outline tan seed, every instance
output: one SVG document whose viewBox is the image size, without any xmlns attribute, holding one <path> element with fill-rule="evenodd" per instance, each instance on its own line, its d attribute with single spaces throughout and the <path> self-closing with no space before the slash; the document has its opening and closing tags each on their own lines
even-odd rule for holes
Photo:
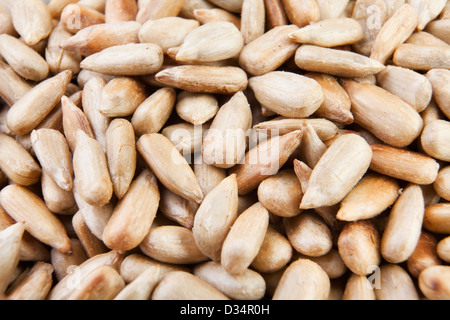
<svg viewBox="0 0 450 320">
<path fill-rule="evenodd" d="M 436 20 L 430 21 L 427 25 L 425 30 L 441 40 L 449 44 L 450 40 L 450 38 L 448 34 L 450 27 L 449 19 L 438 19 Z"/>
<path fill-rule="evenodd" d="M 241 31 L 243 35 L 245 44 L 249 43 L 263 34 L 265 30 L 265 7 L 264 0 L 244 0 L 242 5 L 241 20 Z"/>
<path fill-rule="evenodd" d="M 0 240 L 1 246 L 0 255 L 1 259 L 0 266 L 1 264 L 0 281 L 0 296 L 4 296 L 4 293 L 8 286 L 14 273 L 14 271 L 17 266 L 19 262 L 20 256 L 20 251 L 21 241 L 23 234 L 25 230 L 24 223 L 16 223 L 1 231 L 0 232 Z"/>
<path fill-rule="evenodd" d="M 316 23 L 308 25 L 289 35 L 293 39 L 298 43 L 302 43 L 316 45 L 324 47 L 333 47 L 351 44 L 358 42 L 363 38 L 363 30 L 360 24 L 356 20 L 349 18 L 334 18 L 330 19 L 323 19 Z"/>
<path fill-rule="evenodd" d="M 161 190 L 161 197 L 158 210 L 168 219 L 174 221 L 183 226 L 189 229 L 192 229 L 194 222 L 194 218 L 199 205 L 192 200 L 188 200 L 176 194 L 164 187 Z"/>
<path fill-rule="evenodd" d="M 310 179 L 308 188 L 302 199 L 300 208 L 305 209 L 314 208 L 333 205 L 339 202 L 349 193 L 362 177 L 369 167 L 372 156 L 372 152 L 370 147 L 364 139 L 355 134 L 347 134 L 337 138 L 320 159 L 313 171 Z M 352 163 L 351 167 L 348 163 Z"/>
<path fill-rule="evenodd" d="M 68 32 L 74 34 L 83 29 L 94 25 L 101 24 L 105 23 L 105 15 L 94 9 L 81 5 L 79 3 L 69 4 L 62 10 L 60 18 L 60 22 Z"/>
<path fill-rule="evenodd" d="M 176 91 L 173 89 L 168 87 L 159 89 L 139 104 L 139 105 L 134 112 L 131 121 L 133 127 L 137 136 L 140 136 L 151 133 L 156 133 L 160 131 L 166 123 L 170 116 L 175 106 L 177 100 Z"/>
<path fill-rule="evenodd" d="M 41 300 L 45 300 L 53 284 L 53 273 L 54 269 L 52 264 L 40 261 L 36 262 L 26 275 L 24 279 L 7 295 L 6 300 L 13 300 L 22 301 L 26 300 L 30 301 L 34 300 L 37 301 Z"/>
<path fill-rule="evenodd" d="M 72 225 L 77 238 L 80 240 L 82 246 L 89 258 L 91 258 L 97 255 L 105 253 L 109 251 L 102 241 L 92 232 L 90 228 L 87 224 L 81 212 L 80 211 L 73 215 L 72 221 Z"/>
<path fill-rule="evenodd" d="M 288 25 L 288 21 L 284 7 L 281 0 L 264 0 L 265 6 L 267 23 L 270 30 L 278 26 L 284 25 Z"/>
<path fill-rule="evenodd" d="M 213 8 L 208 8 L 194 9 L 192 13 L 192 18 L 195 18 L 199 23 L 204 24 L 212 22 L 222 21 L 226 21 L 232 23 L 239 29 L 241 28 L 241 18 L 235 14 L 228 11 L 220 8 L 212 7 Z"/>
<path fill-rule="evenodd" d="M 136 1 L 132 0 L 109 0 L 105 2 L 105 23 L 111 23 L 125 21 L 131 21 L 135 20 L 138 10 L 138 6 Z"/>
<path fill-rule="evenodd" d="M 125 283 L 118 272 L 113 268 L 109 266 L 100 266 L 92 271 L 80 282 L 78 287 L 71 293 L 67 300 L 111 300 L 125 287 Z"/>
<path fill-rule="evenodd" d="M 169 48 L 171 48 L 180 46 L 183 42 L 187 34 L 198 27 L 200 25 L 198 21 L 191 19 L 186 19 L 178 17 L 168 17 L 154 20 L 149 20 L 143 24 L 139 30 L 139 39 L 141 43 L 153 43 L 159 46 L 165 54 Z"/>
<path fill-rule="evenodd" d="M 43 57 L 36 52 L 34 50 L 18 39 L 12 36 L 3 33 L 0 37 L 0 54 L 11 67 L 21 76 L 26 80 L 41 81 L 47 77 L 49 73 L 49 66 Z"/>
<path fill-rule="evenodd" d="M 224 9 L 234 13 L 240 13 L 242 8 L 243 0 L 211 0 L 212 3 Z"/>
<path fill-rule="evenodd" d="M 196 266 L 193 271 L 194 275 L 207 282 L 219 290 L 232 299 L 243 300 L 258 300 L 264 297 L 266 286 L 264 279 L 260 274 L 250 269 L 248 269 L 242 273 L 237 275 L 233 275 L 227 272 L 220 263 L 213 261 L 209 261 Z"/>
<path fill-rule="evenodd" d="M 139 42 L 138 33 L 141 26 L 138 22 L 132 21 L 126 21 L 128 22 L 123 22 L 99 24 L 84 28 L 68 39 L 62 44 L 62 48 L 68 50 L 78 50 L 83 56 L 87 56 L 102 51 L 102 50 L 113 46 Z"/>
<path fill-rule="evenodd" d="M 301 69 L 308 71 L 326 73 L 337 76 L 344 77 L 360 77 L 375 74 L 385 69 L 385 66 L 379 62 L 363 55 L 353 52 L 310 45 L 303 45 L 297 49 L 295 56 L 295 64 Z"/>
<path fill-rule="evenodd" d="M 246 73 L 241 69 L 236 67 L 196 66 L 181 66 L 168 68 L 161 71 L 156 74 L 156 80 L 159 82 L 168 86 L 172 86 L 187 91 L 205 93 L 230 94 L 244 90 L 247 86 L 248 80 Z"/>
<path fill-rule="evenodd" d="M 136 17 L 136 21 L 142 24 L 149 20 L 153 20 L 160 19 L 166 17 L 177 16 L 180 12 L 184 4 L 184 0 L 138 0 L 138 12 Z"/>
<path fill-rule="evenodd" d="M 76 268 L 75 268 L 52 288 L 47 299 L 50 300 L 65 300 L 74 292 L 76 285 L 80 283 L 90 272 L 96 269 L 101 266 L 111 266 L 118 270 L 124 258 L 123 255 L 115 251 L 110 251 L 105 253 L 97 255 L 88 259 Z"/>
<path fill-rule="evenodd" d="M 72 252 L 69 254 L 64 254 L 57 250 L 53 249 L 52 248 L 51 253 L 50 262 L 54 269 L 54 274 L 58 282 L 63 278 L 75 267 L 81 264 L 88 259 L 87 255 L 79 240 L 75 238 L 71 238 Z"/>
<path fill-rule="evenodd" d="M 307 259 L 298 259 L 290 264 L 283 273 L 273 295 L 273 300 L 326 300 L 330 291 L 330 279 L 324 270 L 316 263 Z"/>
<path fill-rule="evenodd" d="M 143 135 L 137 142 L 137 148 L 139 152 L 163 185 L 173 192 L 183 197 L 194 201 L 198 203 L 202 202 L 204 196 L 193 171 L 187 162 L 170 141 L 164 135 L 157 133 Z"/>
<path fill-rule="evenodd" d="M 386 264 L 381 266 L 379 271 L 380 273 L 378 286 L 375 286 L 375 292 L 377 300 L 419 300 L 419 295 L 410 276 L 405 269 L 403 269 L 400 265 L 394 264 Z"/>
<path fill-rule="evenodd" d="M 437 204 L 430 205 L 425 208 L 425 214 L 423 220 L 423 227 L 428 230 L 435 233 L 442 234 L 448 234 L 450 230 L 449 215 L 450 217 L 450 203 L 439 203 Z"/>
<path fill-rule="evenodd" d="M 375 292 L 374 291 L 372 285 L 366 276 L 352 274 L 348 280 L 346 284 L 344 293 L 341 300 L 376 300 Z"/>
<path fill-rule="evenodd" d="M 381 252 L 384 259 L 392 263 L 400 263 L 405 261 L 410 257 L 418 243 L 421 231 L 425 208 L 422 190 L 418 185 L 413 184 L 409 184 L 403 191 L 395 203 L 390 212 L 388 220 L 381 239 Z"/>
<path fill-rule="evenodd" d="M 380 87 L 369 84 L 360 84 L 353 81 L 345 81 L 343 85 L 349 96 L 352 102 L 352 113 L 357 124 L 366 129 L 382 141 L 392 146 L 401 148 L 409 145 L 419 136 L 423 126 L 423 120 L 414 108 L 395 95 L 388 92 Z M 385 116 L 389 113 L 389 117 Z"/>
<path fill-rule="evenodd" d="M 450 161 L 450 145 L 449 141 L 450 135 L 450 122 L 445 120 L 436 120 L 427 124 L 424 128 L 421 134 L 420 139 L 421 145 L 426 154 L 431 156 L 436 159 L 444 161 Z"/>
<path fill-rule="evenodd" d="M 193 93 L 185 91 L 178 93 L 175 109 L 177 113 L 183 120 L 188 122 L 194 125 L 200 125 L 205 123 L 213 118 L 217 114 L 219 107 L 217 99 L 214 95 L 210 94 Z"/>
<path fill-rule="evenodd" d="M 445 200 L 450 201 L 450 183 L 449 185 L 450 179 L 450 166 L 447 166 L 442 168 L 439 172 L 437 177 L 433 185 L 434 190 L 438 193 L 440 197 L 444 198 Z"/>
<path fill-rule="evenodd" d="M 140 105 L 147 97 L 144 86 L 141 82 L 131 77 L 124 76 L 122 77 L 118 77 L 111 80 L 105 85 L 102 91 L 102 101 L 99 110 L 102 115 L 109 117 L 124 117 L 132 115 Z"/>
<path fill-rule="evenodd" d="M 425 110 L 425 109 L 429 104 L 432 98 L 433 90 L 430 81 L 424 76 L 419 73 L 409 69 L 393 66 L 389 66 L 384 70 L 377 74 L 377 81 L 378 85 L 393 94 L 398 96 L 414 108 L 419 113 Z"/>
<path fill-rule="evenodd" d="M 75 150 L 73 154 L 73 164 L 75 179 L 78 192 L 82 199 L 92 206 L 103 206 L 109 202 L 112 196 L 113 188 L 108 167 L 106 155 L 97 141 L 89 136 L 82 130 L 77 130 Z"/>
<path fill-rule="evenodd" d="M 27 92 L 31 90 L 32 86 L 18 74 L 14 70 L 10 65 L 0 60 L 0 97 L 10 106 L 11 106 L 23 97 Z"/>
<path fill-rule="evenodd" d="M 430 33 L 429 33 L 425 31 L 420 31 L 422 32 L 415 32 L 404 42 L 407 43 L 419 45 L 434 46 L 443 46 L 447 48 L 448 44 Z"/>
<path fill-rule="evenodd" d="M 0 191 L 0 203 L 7 213 L 17 222 L 23 222 L 26 230 L 34 237 L 46 244 L 64 253 L 70 252 L 71 248 L 71 244 L 64 226 L 58 218 L 52 213 L 48 209 L 45 205 L 44 201 L 35 194 L 24 187 L 17 185 L 9 185 Z"/>
<path fill-rule="evenodd" d="M 167 263 L 178 264 L 195 264 L 203 262 L 208 259 L 199 249 L 196 245 L 192 231 L 187 228 L 180 226 L 166 226 L 153 227 L 140 244 L 139 247 L 143 253 L 156 260 Z"/>
<path fill-rule="evenodd" d="M 155 268 L 151 267 L 146 270 L 142 273 L 134 280 L 128 284 L 126 286 L 113 300 L 149 300 L 153 290 L 159 282 L 161 275 L 161 268 L 158 264 Z"/>
<path fill-rule="evenodd" d="M 436 179 L 439 169 L 439 165 L 436 160 L 423 154 L 416 152 L 392 147 L 385 145 L 371 145 L 373 154 L 370 169 L 379 173 L 395 178 L 419 184 L 427 185 L 433 183 Z"/>
<path fill-rule="evenodd" d="M 381 213 L 392 205 L 397 199 L 400 193 L 400 188 L 399 184 L 396 180 L 389 177 L 374 173 L 367 173 L 341 202 L 339 210 L 337 214 L 337 219 L 345 221 L 354 221 L 373 218 Z"/>
<path fill-rule="evenodd" d="M 294 25 L 289 25 L 287 26 L 281 26 L 273 28 L 251 42 L 245 45 L 240 54 L 239 59 L 239 64 L 241 67 L 252 75 L 257 76 L 266 74 L 277 69 L 291 57 L 295 54 L 295 50 L 300 46 L 296 43 L 287 35 L 298 30 L 298 28 Z"/>
<path fill-rule="evenodd" d="M 280 270 L 288 264 L 293 255 L 293 249 L 288 239 L 271 224 L 269 224 L 265 237 L 258 253 L 250 266 L 260 273 L 272 273 Z"/>
<path fill-rule="evenodd" d="M 310 78 L 290 72 L 273 71 L 261 76 L 253 77 L 249 79 L 249 87 L 253 90 L 258 101 L 267 108 L 285 117 L 302 118 L 308 117 L 316 111 L 321 105 L 324 100 L 324 95 L 321 87 L 318 82 Z"/>
<path fill-rule="evenodd" d="M 33 45 L 46 38 L 50 33 L 52 29 L 52 18 L 49 9 L 42 1 L 36 0 L 16 0 L 10 9 L 14 27 L 28 45 Z"/>
<path fill-rule="evenodd" d="M 372 273 L 375 267 L 379 266 L 381 261 L 380 246 L 380 235 L 378 229 L 371 220 L 361 220 L 346 224 L 339 235 L 337 244 L 339 252 L 345 264 L 353 273 L 364 276 Z"/>
<path fill-rule="evenodd" d="M 336 279 L 340 277 L 345 274 L 348 270 L 343 261 L 339 253 L 338 249 L 332 248 L 327 254 L 317 257 L 307 256 L 297 252 L 294 253 L 294 257 L 306 258 L 311 260 L 311 261 L 315 262 L 320 265 L 331 279 Z"/>
<path fill-rule="evenodd" d="M 301 140 L 302 132 L 298 130 L 281 136 L 277 136 L 260 143 L 246 153 L 243 163 L 237 164 L 232 170 L 236 175 L 237 181 L 238 183 L 239 195 L 245 195 L 256 189 L 262 181 L 272 175 L 276 174 L 281 167 L 285 164 L 290 156 L 299 147 Z"/>
<path fill-rule="evenodd" d="M 266 179 L 260 183 L 257 192 L 259 201 L 272 213 L 278 216 L 285 217 L 292 217 L 298 215 L 300 211 L 299 207 L 303 193 L 298 179 L 293 169 L 284 169 L 273 176 Z"/>
<path fill-rule="evenodd" d="M 120 45 L 104 49 L 100 52 L 93 54 L 81 61 L 80 66 L 81 68 L 105 74 L 120 76 L 136 76 L 150 74 L 157 72 L 161 67 L 163 63 L 163 53 L 161 49 L 158 45 L 150 43 L 139 44 L 130 44 Z"/>
<path fill-rule="evenodd" d="M 220 261 L 222 246 L 229 231 L 236 219 L 238 214 L 238 194 L 236 176 L 232 174 L 226 178 L 206 195 L 202 203 L 195 214 L 194 222 L 192 230 L 196 244 L 203 254 L 216 261 Z"/>
<path fill-rule="evenodd" d="M 431 69 L 426 75 L 431 84 L 433 92 L 433 96 L 440 109 L 447 117 L 450 116 L 450 89 L 448 85 L 450 78 L 450 70 L 444 69 Z"/>
<path fill-rule="evenodd" d="M 301 28 L 311 23 L 312 22 L 316 22 L 320 20 L 320 9 L 316 1 L 312 0 L 302 0 L 298 1 L 292 0 L 280 0 L 284 6 L 285 11 L 288 18 L 291 23 L 296 25 Z"/>
<path fill-rule="evenodd" d="M 47 172 L 43 169 L 41 179 L 41 185 L 43 198 L 46 205 L 51 212 L 63 215 L 71 215 L 77 212 L 78 208 L 76 204 L 72 190 L 68 191 L 61 188 L 59 186 Z"/>
<path fill-rule="evenodd" d="M 429 267 L 441 264 L 441 262 L 436 251 L 437 247 L 437 241 L 436 237 L 432 234 L 426 231 L 422 231 L 416 247 L 411 255 L 407 261 L 407 268 L 410 273 L 416 278 L 419 276 L 420 272 Z"/>
<path fill-rule="evenodd" d="M 449 262 L 450 260 L 450 236 L 447 236 L 438 242 L 436 248 L 436 252 L 439 258 L 446 262 Z"/>
<path fill-rule="evenodd" d="M 396 49 L 393 57 L 393 61 L 395 65 L 420 71 L 420 70 L 427 71 L 434 69 L 446 69 L 450 68 L 450 47 L 410 44 L 406 43 L 401 45 Z"/>
<path fill-rule="evenodd" d="M 425 269 L 419 276 L 419 287 L 421 291 L 428 299 L 433 300 L 448 300 L 450 297 L 450 289 L 449 285 L 450 273 L 450 267 L 442 265 L 440 266 L 432 266 Z"/>
<path fill-rule="evenodd" d="M 398 46 L 400 45 L 409 38 L 416 28 L 418 24 L 418 16 L 414 8 L 408 4 L 404 4 L 386 21 L 380 30 L 374 42 L 370 56 L 370 58 L 374 59 L 384 64 L 392 55 Z"/>
<path fill-rule="evenodd" d="M 245 270 L 249 267 L 261 248 L 268 227 L 269 219 L 269 213 L 265 207 L 260 203 L 256 203 L 239 215 L 233 224 L 223 244 L 221 254 L 221 264 L 228 273 L 233 274 L 239 274 L 246 271 Z"/>
</svg>

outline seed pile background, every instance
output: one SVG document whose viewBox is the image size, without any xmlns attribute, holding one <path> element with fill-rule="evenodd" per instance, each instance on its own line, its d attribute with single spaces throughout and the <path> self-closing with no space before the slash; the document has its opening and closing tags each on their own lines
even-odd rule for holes
<svg viewBox="0 0 450 320">
<path fill-rule="evenodd" d="M 119 300 L 229 299 L 242 300 L 276 299 L 385 300 L 450 299 L 450 2 L 445 0 L 59 0 L 0 0 L 0 287 L 1 299 L 60 300 L 64 299 Z"/>
</svg>

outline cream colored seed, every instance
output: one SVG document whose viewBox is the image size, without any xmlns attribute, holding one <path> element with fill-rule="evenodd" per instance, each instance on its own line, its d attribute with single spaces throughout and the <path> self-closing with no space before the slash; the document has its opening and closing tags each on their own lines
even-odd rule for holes
<svg viewBox="0 0 450 320">
<path fill-rule="evenodd" d="M 3 3 L 0 7 L 0 34 L 8 34 L 13 36 L 17 36 L 17 32 L 14 28 L 11 15 L 9 10 L 5 7 L 4 8 Z"/>
<path fill-rule="evenodd" d="M 357 53 L 329 48 L 325 48 L 311 45 L 303 45 L 297 49 L 295 56 L 295 64 L 301 69 L 314 72 L 320 72 L 342 77 L 360 77 L 378 73 L 386 68 L 383 64 L 375 60 Z"/>
<path fill-rule="evenodd" d="M 289 34 L 298 30 L 298 28 L 294 25 L 286 25 L 273 28 L 251 42 L 245 45 L 239 56 L 239 63 L 241 67 L 252 75 L 259 76 L 275 70 L 279 67 L 295 54 L 295 50 L 300 46 L 288 37 Z"/>
<path fill-rule="evenodd" d="M 187 34 L 188 34 L 200 25 L 198 21 L 191 19 L 185 19 L 178 17 L 168 17 L 155 20 L 149 20 L 143 24 L 139 30 L 139 39 L 141 43 L 153 43 L 159 46 L 165 54 L 168 49 L 180 46 L 183 42 Z"/>
<path fill-rule="evenodd" d="M 149 20 L 154 20 L 167 17 L 173 16 L 177 16 L 180 12 L 184 4 L 184 0 L 139 0 L 138 3 L 138 10 L 136 18 L 136 21 L 142 24 Z"/>
<path fill-rule="evenodd" d="M 260 203 L 256 203 L 239 215 L 233 224 L 223 244 L 221 254 L 221 264 L 228 273 L 233 274 L 239 274 L 245 271 L 251 264 L 254 259 L 257 255 L 263 242 L 268 227 L 269 219 L 269 213 L 265 207 Z"/>
<path fill-rule="evenodd" d="M 85 202 L 94 206 L 102 206 L 108 203 L 112 197 L 113 189 L 107 162 L 106 155 L 97 141 L 89 136 L 82 130 L 78 130 L 76 134 L 76 143 L 73 155 L 73 165 L 76 183 L 78 187 L 78 192 Z"/>
<path fill-rule="evenodd" d="M 72 34 L 74 34 L 81 30 L 90 26 L 105 23 L 105 14 L 101 13 L 94 9 L 76 3 L 65 6 L 61 13 L 60 20 L 61 25 L 68 31 Z"/>
<path fill-rule="evenodd" d="M 427 72 L 426 76 L 431 84 L 433 91 L 433 96 L 441 111 L 448 117 L 450 116 L 450 89 L 448 84 L 450 80 L 450 70 L 444 69 L 433 69 Z"/>
<path fill-rule="evenodd" d="M 371 145 L 373 155 L 370 167 L 370 169 L 379 173 L 395 178 L 407 181 L 414 183 L 427 185 L 433 183 L 438 175 L 439 165 L 435 159 L 420 153 L 392 147 L 385 145 Z"/>
<path fill-rule="evenodd" d="M 413 184 L 409 184 L 403 191 L 395 203 L 390 212 L 389 217 L 382 236 L 381 243 L 381 251 L 383 258 L 392 263 L 400 263 L 406 261 L 412 254 L 419 240 L 423 221 L 425 208 L 422 190 L 418 185 Z"/>
<path fill-rule="evenodd" d="M 430 33 L 429 33 L 425 31 L 420 31 L 422 32 L 416 32 L 411 35 L 405 42 L 406 43 L 419 45 L 432 46 L 443 46 L 447 48 L 448 44 Z"/>
<path fill-rule="evenodd" d="M 218 113 L 219 107 L 217 99 L 214 95 L 210 94 L 193 93 L 185 91 L 178 93 L 175 109 L 178 115 L 184 120 L 194 125 L 200 125 L 205 123 L 213 118 Z"/>
<path fill-rule="evenodd" d="M 379 286 L 375 288 L 375 293 L 378 300 L 419 300 L 419 295 L 410 276 L 405 269 L 403 269 L 400 265 L 394 264 L 385 264 L 380 267 L 380 279 Z"/>
<path fill-rule="evenodd" d="M 413 44 L 406 43 L 399 46 L 394 52 L 393 61 L 395 65 L 416 70 L 428 71 L 437 68 L 442 68 L 446 69 L 450 68 L 450 46 L 445 47 L 443 46 L 429 46 L 431 45 Z"/>
<path fill-rule="evenodd" d="M 380 246 L 380 235 L 378 229 L 371 220 L 361 220 L 346 224 L 339 235 L 337 244 L 339 252 L 345 264 L 353 273 L 364 276 L 372 273 L 376 267 L 380 265 L 381 261 Z"/>
<path fill-rule="evenodd" d="M 370 58 L 374 59 L 384 64 L 392 55 L 398 46 L 400 45 L 409 38 L 416 28 L 418 24 L 418 16 L 414 8 L 408 4 L 404 4 L 386 21 L 380 30 L 374 42 L 370 56 Z"/>
<path fill-rule="evenodd" d="M 363 30 L 360 24 L 352 18 L 335 18 L 331 19 L 323 19 L 316 23 L 306 26 L 288 36 L 295 40 L 297 43 L 304 43 L 326 47 L 333 47 L 351 44 L 359 42 L 363 37 Z"/>
<path fill-rule="evenodd" d="M 448 34 L 450 27 L 449 19 L 439 19 L 441 20 L 436 20 L 429 22 L 425 30 L 448 44 L 450 41 L 450 37 Z"/>
<path fill-rule="evenodd" d="M 225 21 L 233 23 L 237 27 L 235 28 L 241 29 L 241 18 L 235 14 L 232 13 L 223 9 L 219 8 L 211 7 L 213 8 L 207 8 L 197 9 L 193 10 L 192 15 L 199 23 L 204 24 L 211 22 L 221 21 Z"/>
<path fill-rule="evenodd" d="M 294 73 L 288 72 L 273 71 L 261 76 L 253 77 L 249 79 L 249 87 L 253 90 L 258 101 L 267 108 L 285 117 L 302 118 L 306 118 L 315 112 L 321 105 L 324 100 L 323 90 L 317 81 Z"/>
<path fill-rule="evenodd" d="M 347 272 L 348 270 L 341 257 L 338 250 L 336 248 L 332 248 L 328 253 L 322 256 L 317 257 L 307 256 L 297 252 L 294 253 L 294 256 L 298 256 L 301 258 L 306 258 L 311 260 L 315 262 L 320 265 L 331 279 L 335 279 L 339 278 Z"/>
<path fill-rule="evenodd" d="M 106 74 L 118 76 L 136 76 L 156 73 L 161 67 L 163 63 L 163 53 L 161 49 L 158 45 L 150 43 L 139 44 L 130 44 L 120 45 L 105 49 L 98 53 L 91 55 L 80 62 L 80 67 L 84 69 Z"/>
<path fill-rule="evenodd" d="M 421 134 L 420 139 L 422 147 L 426 154 L 431 156 L 436 159 L 444 161 L 450 161 L 450 122 L 445 120 L 436 120 L 427 124 L 424 128 Z"/>
<path fill-rule="evenodd" d="M 48 174 L 58 185 L 61 188 L 67 191 L 71 191 L 73 186 L 73 176 L 72 155 L 64 135 L 59 131 L 52 129 L 39 129 L 33 131 L 31 134 L 31 140 L 33 144 L 33 149 L 42 167 Z"/>
<path fill-rule="evenodd" d="M 74 197 L 73 192 L 62 189 L 58 185 L 48 173 L 44 170 L 41 177 L 41 185 L 43 198 L 47 207 L 54 213 L 70 215 L 75 213 L 78 209 Z"/>
<path fill-rule="evenodd" d="M 52 20 L 50 12 L 47 6 L 42 1 L 36 0 L 16 0 L 10 9 L 14 27 L 28 45 L 33 45 L 46 38 L 50 33 L 52 29 Z"/>
<path fill-rule="evenodd" d="M 45 118 L 56 106 L 65 92 L 72 75 L 72 71 L 64 71 L 38 84 L 34 87 L 10 108 L 7 115 L 7 125 L 15 134 L 25 134 L 29 133 L 39 125 Z"/>
<path fill-rule="evenodd" d="M 193 234 L 190 229 L 180 226 L 161 226 L 153 227 L 140 244 L 139 247 L 144 254 L 156 260 L 167 263 L 178 264 L 196 264 L 206 261 L 208 258 L 200 251 L 195 242 Z"/>
<path fill-rule="evenodd" d="M 138 105 L 132 116 L 131 122 L 137 136 L 141 136 L 147 134 L 159 132 L 163 127 L 169 118 L 175 106 L 177 99 L 176 92 L 173 88 L 162 88 L 156 91 Z"/>
<path fill-rule="evenodd" d="M 18 185 L 9 185 L 0 191 L 0 203 L 5 210 L 15 221 L 24 222 L 25 229 L 33 236 L 42 242 L 51 246 L 59 250 L 64 253 L 70 252 L 71 248 L 71 244 L 64 226 L 56 216 L 48 210 L 43 200 L 26 188 Z"/>
<path fill-rule="evenodd" d="M 273 300 L 326 300 L 330 292 L 330 279 L 324 270 L 316 263 L 307 259 L 298 259 L 290 264 L 283 273 L 273 295 Z"/>
<path fill-rule="evenodd" d="M 173 192 L 183 197 L 194 201 L 198 203 L 202 202 L 204 196 L 193 171 L 187 162 L 170 141 L 164 135 L 157 133 L 143 135 L 137 142 L 137 149 L 141 155 L 163 185 Z"/>
<path fill-rule="evenodd" d="M 147 97 L 144 86 L 143 84 L 134 78 L 126 76 L 118 77 L 111 80 L 105 85 L 102 91 L 102 99 L 99 108 L 100 113 L 107 117 L 124 117 L 132 115 L 140 105 L 144 102 Z"/>
<path fill-rule="evenodd" d="M 207 124 L 201 127 L 197 127 L 191 124 L 187 123 L 179 123 L 172 125 L 167 126 L 160 132 L 164 135 L 170 140 L 183 155 L 193 154 L 198 151 L 201 150 L 202 146 L 203 137 L 206 129 L 208 131 L 209 125 Z"/>
<path fill-rule="evenodd" d="M 398 97 L 377 86 L 369 84 L 360 84 L 353 81 L 345 81 L 343 85 L 349 96 L 352 102 L 352 113 L 355 119 L 355 123 L 358 124 L 369 131 L 378 138 L 388 144 L 395 147 L 405 147 L 412 143 L 420 134 L 423 127 L 423 120 L 415 109 Z M 389 117 L 385 116 L 389 113 Z"/>
<path fill-rule="evenodd" d="M 49 75 L 49 67 L 45 59 L 31 48 L 17 38 L 3 33 L 0 37 L 0 54 L 13 69 L 21 76 L 25 79 L 35 81 L 42 81 Z"/>
<path fill-rule="evenodd" d="M 212 9 L 216 7 L 212 3 L 207 0 L 185 0 L 184 3 L 183 7 L 180 13 L 180 16 L 186 18 L 190 19 L 194 19 L 195 18 L 194 11 L 198 9 L 198 10 L 207 9 Z"/>
<path fill-rule="evenodd" d="M 247 99 L 243 92 L 238 92 L 232 96 L 230 100 L 220 108 L 205 135 L 202 146 L 203 159 L 205 163 L 214 165 L 223 168 L 230 168 L 240 161 L 244 157 L 247 145 L 246 138 L 247 130 L 250 129 L 252 122 L 251 108 Z"/>
<path fill-rule="evenodd" d="M 31 90 L 32 86 L 25 80 L 19 75 L 18 75 L 10 65 L 0 60 L 0 97 L 10 106 L 11 106 L 23 97 L 27 92 Z"/>
<path fill-rule="evenodd" d="M 393 94 L 398 96 L 414 108 L 419 113 L 425 110 L 425 109 L 429 104 L 432 98 L 433 90 L 431 83 L 427 78 L 419 73 L 409 69 L 393 66 L 389 66 L 384 70 L 377 74 L 377 81 L 378 85 Z"/>
<path fill-rule="evenodd" d="M 104 0 L 79 0 L 78 3 L 78 4 L 91 8 L 100 12 L 103 13 L 105 12 L 105 5 L 106 1 Z"/>
<path fill-rule="evenodd" d="M 236 176 L 232 174 L 226 178 L 206 195 L 196 213 L 192 230 L 196 244 L 201 251 L 212 260 L 220 261 L 222 247 L 230 229 L 237 217 L 238 213 L 238 190 Z"/>
<path fill-rule="evenodd" d="M 128 190 L 135 174 L 137 154 L 134 130 L 130 122 L 125 119 L 119 119 L 114 119 L 110 124 L 106 132 L 106 154 L 114 192 L 118 199 L 122 199 Z"/>
<path fill-rule="evenodd" d="M 0 256 L 1 257 L 0 262 L 1 269 L 0 276 L 0 296 L 4 297 L 4 293 L 8 286 L 19 261 L 20 257 L 20 253 L 21 239 L 25 230 L 24 223 L 16 223 L 1 231 L 0 232 L 0 241 L 1 245 Z"/>
<path fill-rule="evenodd" d="M 294 24 L 301 28 L 313 22 L 316 22 L 320 20 L 320 9 L 316 2 L 312 0 L 298 0 L 300 1 L 292 0 L 280 0 L 284 6 L 285 12 L 289 21 Z"/>
<path fill-rule="evenodd" d="M 257 192 L 259 201 L 273 214 L 283 217 L 291 217 L 295 216 L 301 212 L 299 208 L 302 196 L 302 192 L 300 184 L 297 177 L 292 169 L 286 169 L 279 172 L 275 175 L 266 179 L 260 183 Z"/>
<path fill-rule="evenodd" d="M 156 80 L 164 85 L 171 86 L 187 91 L 194 92 L 206 93 L 229 94 L 238 92 L 244 90 L 248 84 L 248 78 L 246 74 L 242 69 L 236 67 L 196 66 L 179 66 L 177 67 L 170 67 L 161 71 L 156 74 Z"/>
<path fill-rule="evenodd" d="M 410 273 L 416 278 L 419 276 L 420 272 L 431 266 L 442 264 L 437 254 L 436 248 L 437 246 L 437 241 L 436 237 L 432 234 L 426 231 L 422 231 L 416 247 L 411 255 L 407 261 L 407 268 Z"/>
<path fill-rule="evenodd" d="M 366 172 L 369 167 L 372 156 L 372 152 L 370 147 L 364 139 L 355 134 L 346 134 L 337 138 L 322 156 L 313 171 L 310 179 L 308 188 L 302 199 L 300 208 L 307 209 L 333 205 L 341 201 L 353 188 Z M 352 162 L 352 166 L 348 165 Z"/>
<path fill-rule="evenodd" d="M 136 1 L 132 0 L 109 0 L 105 2 L 105 23 L 111 23 L 125 21 L 131 21 L 135 20 L 138 10 L 138 6 Z"/>
<path fill-rule="evenodd" d="M 231 298 L 238 300 L 258 300 L 264 297 L 266 286 L 264 279 L 260 274 L 250 269 L 245 270 L 243 273 L 236 275 L 232 275 L 226 271 L 220 263 L 213 261 L 209 261 L 204 263 L 203 263 L 196 266 L 193 271 L 194 275 L 207 282 Z"/>
<path fill-rule="evenodd" d="M 241 31 L 243 35 L 245 43 L 249 43 L 263 34 L 265 30 L 265 9 L 264 0 L 244 0 L 242 5 L 241 20 Z"/>
<path fill-rule="evenodd" d="M 19 301 L 28 300 L 33 300 L 37 301 L 45 299 L 53 284 L 53 273 L 54 269 L 52 264 L 40 261 L 35 263 L 29 272 L 27 272 L 24 279 L 7 295 L 6 300 L 15 300 Z"/>
<path fill-rule="evenodd" d="M 349 1 L 350 0 L 316 0 L 318 7 L 319 7 L 320 15 L 321 20 L 330 19 L 336 18 L 341 16 L 344 12 Z"/>
<path fill-rule="evenodd" d="M 151 267 L 149 268 L 141 274 L 134 280 L 128 284 L 126 286 L 113 300 L 149 300 L 152 292 L 158 283 L 160 279 L 162 271 L 160 270 L 162 269 L 158 264 L 155 268 Z M 122 279 L 123 277 L 121 273 Z"/>
<path fill-rule="evenodd" d="M 320 217 L 314 213 L 310 212 L 304 212 L 293 218 L 284 218 L 283 223 L 287 237 L 295 250 L 307 256 L 318 257 L 326 254 L 332 249 L 332 236 L 328 227 Z"/>
<path fill-rule="evenodd" d="M 418 23 L 417 30 L 420 31 L 424 29 L 429 23 L 431 21 L 438 17 L 446 5 L 447 1 L 443 0 L 438 0 L 430 2 L 423 0 L 407 0 L 408 4 L 412 6 L 416 11 L 418 15 Z"/>
</svg>

